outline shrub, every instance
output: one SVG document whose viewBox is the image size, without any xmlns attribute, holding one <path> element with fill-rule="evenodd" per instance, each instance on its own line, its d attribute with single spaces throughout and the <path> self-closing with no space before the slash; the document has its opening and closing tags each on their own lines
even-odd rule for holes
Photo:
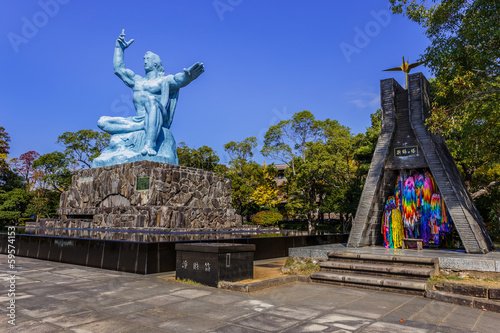
<svg viewBox="0 0 500 333">
<path fill-rule="evenodd" d="M 278 212 L 274 211 L 265 210 L 258 213 L 252 218 L 252 222 L 255 224 L 264 226 L 266 227 L 277 226 L 278 222 L 282 220 L 283 216 Z"/>
</svg>

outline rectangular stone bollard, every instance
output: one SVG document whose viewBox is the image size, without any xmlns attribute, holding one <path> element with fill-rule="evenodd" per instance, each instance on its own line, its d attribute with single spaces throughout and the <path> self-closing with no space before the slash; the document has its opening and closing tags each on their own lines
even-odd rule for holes
<svg viewBox="0 0 500 333">
<path fill-rule="evenodd" d="M 175 247 L 176 251 L 176 279 L 188 279 L 208 286 L 217 287 L 219 281 L 235 281 L 253 278 L 253 265 L 255 245 L 251 244 L 211 243 L 191 243 L 181 244 L 177 243 Z"/>
</svg>

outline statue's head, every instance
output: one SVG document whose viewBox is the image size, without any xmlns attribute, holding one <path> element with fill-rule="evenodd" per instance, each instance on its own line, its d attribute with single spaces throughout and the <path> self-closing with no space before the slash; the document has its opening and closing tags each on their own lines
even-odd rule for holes
<svg viewBox="0 0 500 333">
<path fill-rule="evenodd" d="M 144 58 L 144 67 L 146 72 L 148 72 L 154 69 L 156 69 L 159 73 L 163 75 L 164 74 L 164 70 L 160 57 L 156 54 L 152 52 L 148 51 L 145 55 Z"/>
</svg>

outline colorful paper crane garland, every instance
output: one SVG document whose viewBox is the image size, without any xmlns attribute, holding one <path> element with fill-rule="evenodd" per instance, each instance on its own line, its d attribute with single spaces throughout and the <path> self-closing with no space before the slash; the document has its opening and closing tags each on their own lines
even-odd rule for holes
<svg viewBox="0 0 500 333">
<path fill-rule="evenodd" d="M 416 173 L 408 177 L 403 174 L 399 174 L 395 188 L 394 196 L 390 196 L 386 202 L 382 224 L 382 231 L 385 247 L 390 248 L 401 248 L 403 238 L 419 238 L 423 239 L 424 244 L 428 245 L 431 240 L 438 246 L 440 240 L 447 239 L 452 230 L 452 222 L 445 204 L 437 190 L 436 184 L 431 174 L 427 171 L 422 174 Z"/>
</svg>

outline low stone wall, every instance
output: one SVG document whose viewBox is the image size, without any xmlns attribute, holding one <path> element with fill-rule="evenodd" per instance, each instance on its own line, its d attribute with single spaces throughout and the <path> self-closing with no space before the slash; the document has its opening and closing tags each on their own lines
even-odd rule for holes
<svg viewBox="0 0 500 333">
<path fill-rule="evenodd" d="M 231 184 L 229 179 L 222 178 L 213 173 L 198 169 L 147 161 L 131 163 L 76 171 L 73 175 L 71 187 L 61 195 L 58 213 L 61 219 L 91 219 L 93 227 L 136 227 L 145 228 L 149 227 L 172 228 L 225 228 L 241 226 L 241 217 L 235 213 L 232 207 Z"/>
</svg>

